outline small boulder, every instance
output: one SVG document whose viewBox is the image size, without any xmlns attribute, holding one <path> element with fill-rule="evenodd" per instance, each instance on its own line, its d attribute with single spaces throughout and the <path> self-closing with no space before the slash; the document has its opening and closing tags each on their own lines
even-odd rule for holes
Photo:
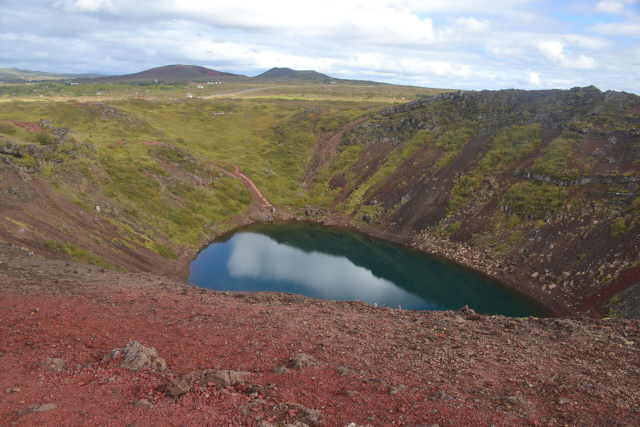
<svg viewBox="0 0 640 427">
<path fill-rule="evenodd" d="M 141 399 L 134 403 L 134 405 L 137 407 L 148 408 L 153 408 L 153 404 L 148 400 L 146 399 Z"/>
<path fill-rule="evenodd" d="M 46 404 L 35 405 L 30 408 L 31 413 L 32 412 L 46 412 L 51 411 L 57 409 L 57 405 L 52 403 L 48 403 Z"/>
<path fill-rule="evenodd" d="M 103 358 L 103 361 L 108 361 L 122 357 L 124 359 L 120 366 L 135 371 L 146 369 L 160 371 L 164 371 L 167 367 L 165 359 L 159 357 L 157 350 L 152 347 L 147 347 L 136 341 L 130 341 L 124 348 L 113 350 Z"/>
<path fill-rule="evenodd" d="M 389 390 L 389 394 L 394 395 L 406 390 L 407 387 L 403 384 L 399 384 L 399 385 L 392 387 Z"/>
<path fill-rule="evenodd" d="M 200 373 L 198 382 L 202 385 L 207 385 L 211 383 L 224 387 L 244 384 L 248 376 L 253 375 L 249 372 L 228 370 L 205 370 Z"/>
<path fill-rule="evenodd" d="M 315 426 L 320 424 L 322 416 L 321 411 L 314 409 L 308 408 L 298 404 L 290 405 L 290 406 L 294 406 L 299 412 L 299 421 L 306 424 L 310 426 Z"/>
<path fill-rule="evenodd" d="M 278 374 L 284 374 L 288 372 L 289 371 L 287 367 L 283 365 L 284 366 L 280 366 L 275 369 L 274 372 Z"/>
<path fill-rule="evenodd" d="M 164 391 L 168 396 L 172 397 L 177 398 L 187 393 L 191 390 L 192 384 L 188 379 L 183 377 L 176 378 L 170 379 L 168 383 L 164 387 Z"/>
<path fill-rule="evenodd" d="M 59 358 L 47 358 L 44 363 L 45 367 L 51 371 L 56 372 L 60 372 L 64 369 L 65 365 L 65 361 L 63 359 Z"/>
<path fill-rule="evenodd" d="M 287 362 L 287 367 L 295 369 L 300 369 L 308 367 L 315 366 L 319 365 L 319 361 L 312 356 L 305 353 L 299 353 Z"/>
</svg>

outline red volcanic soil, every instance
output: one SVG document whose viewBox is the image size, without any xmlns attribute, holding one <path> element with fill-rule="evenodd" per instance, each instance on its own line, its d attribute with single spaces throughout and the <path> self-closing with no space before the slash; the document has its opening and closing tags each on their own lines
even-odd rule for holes
<svg viewBox="0 0 640 427">
<path fill-rule="evenodd" d="M 613 296 L 635 284 L 640 282 L 640 267 L 635 267 L 622 272 L 618 278 L 613 283 L 609 284 L 606 288 L 587 299 L 584 304 L 578 311 L 586 313 L 592 312 L 597 313 L 599 307 L 603 307 L 606 302 L 610 300 Z"/>
<path fill-rule="evenodd" d="M 640 323 L 636 320 L 515 319 L 498 316 L 480 316 L 467 309 L 455 312 L 418 312 L 374 307 L 361 303 L 321 301 L 288 294 L 222 293 L 199 289 L 158 276 L 109 272 L 94 267 L 31 256 L 22 250 L 4 244 L 0 254 L 0 425 L 269 425 L 375 426 L 546 425 L 632 426 L 640 420 Z M 126 369 L 121 358 L 103 362 L 103 356 L 133 340 L 155 349 L 168 365 L 164 371 Z M 196 381 L 205 369 L 249 372 L 240 379 L 225 385 L 215 381 Z"/>
<path fill-rule="evenodd" d="M 15 126 L 20 127 L 30 132 L 35 133 L 41 132 L 43 130 L 41 126 L 37 123 L 31 122 L 27 122 L 13 121 L 13 120 L 9 122 Z"/>
</svg>

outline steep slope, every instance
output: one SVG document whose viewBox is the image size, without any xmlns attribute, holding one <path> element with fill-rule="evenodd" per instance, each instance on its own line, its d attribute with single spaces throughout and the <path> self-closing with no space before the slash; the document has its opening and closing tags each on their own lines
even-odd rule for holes
<svg viewBox="0 0 640 427">
<path fill-rule="evenodd" d="M 592 86 L 564 91 L 489 91 L 445 94 L 390 108 L 344 132 L 334 158 L 313 158 L 309 166 L 315 169 L 315 192 L 334 194 L 327 203 L 349 218 L 351 224 L 460 261 L 500 278 L 561 311 L 588 310 L 614 296 L 606 288 L 614 285 L 619 272 L 640 266 L 640 128 L 640 97 L 626 93 L 602 92 Z"/>
<path fill-rule="evenodd" d="M 84 261 L 106 268 L 119 268 L 131 271 L 152 271 L 175 277 L 185 277 L 190 258 L 217 234 L 244 223 L 271 216 L 271 203 L 281 206 L 287 204 L 304 206 L 307 195 L 298 191 L 306 160 L 317 135 L 334 130 L 365 110 L 350 104 L 314 103 L 311 111 L 308 103 L 293 101 L 200 100 L 152 101 L 129 99 L 109 104 L 92 102 L 46 103 L 1 103 L 0 108 L 0 240 L 17 244 L 40 254 Z"/>
<path fill-rule="evenodd" d="M 176 64 L 153 68 L 132 74 L 104 77 L 95 80 L 106 82 L 151 82 L 155 81 L 164 82 L 212 81 L 240 80 L 246 78 L 245 76 L 213 70 L 202 66 Z"/>
</svg>

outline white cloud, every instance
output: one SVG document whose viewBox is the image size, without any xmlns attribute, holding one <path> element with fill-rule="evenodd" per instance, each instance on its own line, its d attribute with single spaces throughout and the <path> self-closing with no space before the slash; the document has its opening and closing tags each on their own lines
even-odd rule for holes
<svg viewBox="0 0 640 427">
<path fill-rule="evenodd" d="M 639 2 L 636 0 L 600 0 L 596 5 L 596 10 L 602 12 L 614 14 L 620 14 L 626 12 L 626 6 L 634 5 L 634 4 Z"/>
<path fill-rule="evenodd" d="M 596 61 L 591 57 L 581 54 L 574 57 L 567 56 L 564 51 L 564 45 L 562 42 L 554 41 L 542 41 L 535 44 L 540 53 L 546 58 L 564 68 L 587 69 L 593 69 L 596 65 Z"/>
<path fill-rule="evenodd" d="M 540 86 L 541 83 L 540 78 L 540 74 L 537 72 L 529 72 L 528 77 L 528 79 L 529 83 L 535 86 Z"/>
<path fill-rule="evenodd" d="M 486 48 L 490 54 L 500 57 L 516 57 L 525 55 L 528 51 L 522 46 L 517 46 L 505 44 L 500 44 L 495 41 L 490 41 Z"/>
<path fill-rule="evenodd" d="M 621 12 L 624 8 L 624 3 L 620 1 L 603 0 L 605 1 L 599 1 L 596 5 L 596 9 L 603 12 L 610 13 L 617 13 Z"/>
<path fill-rule="evenodd" d="M 541 76 L 540 87 L 580 83 L 637 91 L 638 59 L 634 37 L 640 36 L 640 18 L 637 12 L 638 1 L 615 0 L 623 9 L 603 1 L 600 7 L 618 11 L 621 22 L 611 23 L 610 12 L 596 11 L 597 0 L 588 3 L 591 14 L 581 15 L 581 27 L 558 18 L 574 11 L 564 2 L 541 2 L 537 0 L 429 0 L 327 0 L 321 3 L 280 0 L 270 2 L 246 0 L 155 0 L 151 2 L 133 2 L 129 0 L 25 0 L 10 2 L 0 0 L 0 40 L 11 38 L 0 50 L 0 64 L 53 71 L 76 70 L 111 73 L 133 72 L 159 65 L 175 63 L 199 64 L 222 70 L 253 75 L 273 66 L 314 69 L 337 77 L 380 80 L 388 82 L 473 89 L 532 86 L 529 74 L 533 70 Z"/>
<path fill-rule="evenodd" d="M 440 76 L 448 76 L 468 77 L 472 75 L 472 70 L 470 66 L 465 64 L 458 64 L 440 60 L 428 60 L 417 58 L 401 58 L 375 53 L 357 53 L 354 60 L 350 60 L 343 61 L 341 65 L 345 66 L 349 66 L 360 69 L 367 69 L 378 72 L 395 74 L 399 73 L 409 75 L 432 74 Z"/>
<path fill-rule="evenodd" d="M 567 42 L 583 48 L 594 50 L 599 50 L 604 49 L 610 47 L 610 43 L 606 40 L 597 37 L 574 34 L 567 34 L 560 37 Z"/>
<path fill-rule="evenodd" d="M 396 301 L 395 305 L 403 303 L 410 295 L 389 281 L 374 275 L 370 270 L 352 263 L 349 259 L 317 252 L 306 252 L 275 241 L 267 236 L 251 233 L 240 233 L 235 237 L 227 265 L 230 277 L 268 278 L 280 281 L 297 283 L 313 291 L 314 294 L 335 299 L 363 300 L 373 302 Z"/>
<path fill-rule="evenodd" d="M 603 34 L 610 35 L 640 36 L 640 19 L 637 18 L 628 22 L 616 23 L 599 24 L 594 27 L 595 31 Z"/>
<path fill-rule="evenodd" d="M 483 32 L 488 31 L 490 26 L 488 20 L 482 20 L 471 17 L 462 17 L 457 19 L 456 20 L 456 24 L 461 28 L 469 32 Z"/>
</svg>

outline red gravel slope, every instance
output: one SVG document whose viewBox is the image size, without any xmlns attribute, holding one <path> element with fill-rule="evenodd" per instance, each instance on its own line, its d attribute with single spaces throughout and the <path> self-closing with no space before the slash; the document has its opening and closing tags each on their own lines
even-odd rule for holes
<svg viewBox="0 0 640 427">
<path fill-rule="evenodd" d="M 636 425 L 640 415 L 640 321 L 626 320 L 511 319 L 498 316 L 479 316 L 471 312 L 415 312 L 371 307 L 361 303 L 339 303 L 281 294 L 236 294 L 205 291 L 153 275 L 106 272 L 92 267 L 39 258 L 8 246 L 0 250 L 0 425 L 327 425 L 456 425 Z M 103 356 L 133 340 L 155 348 L 169 367 L 163 372 L 121 368 L 119 360 L 103 361 Z M 206 369 L 246 371 L 245 381 L 224 387 L 214 381 L 192 384 L 185 375 Z M 189 389 L 176 398 L 166 394 L 172 381 Z M 297 367 L 289 361 L 303 352 Z"/>
</svg>

